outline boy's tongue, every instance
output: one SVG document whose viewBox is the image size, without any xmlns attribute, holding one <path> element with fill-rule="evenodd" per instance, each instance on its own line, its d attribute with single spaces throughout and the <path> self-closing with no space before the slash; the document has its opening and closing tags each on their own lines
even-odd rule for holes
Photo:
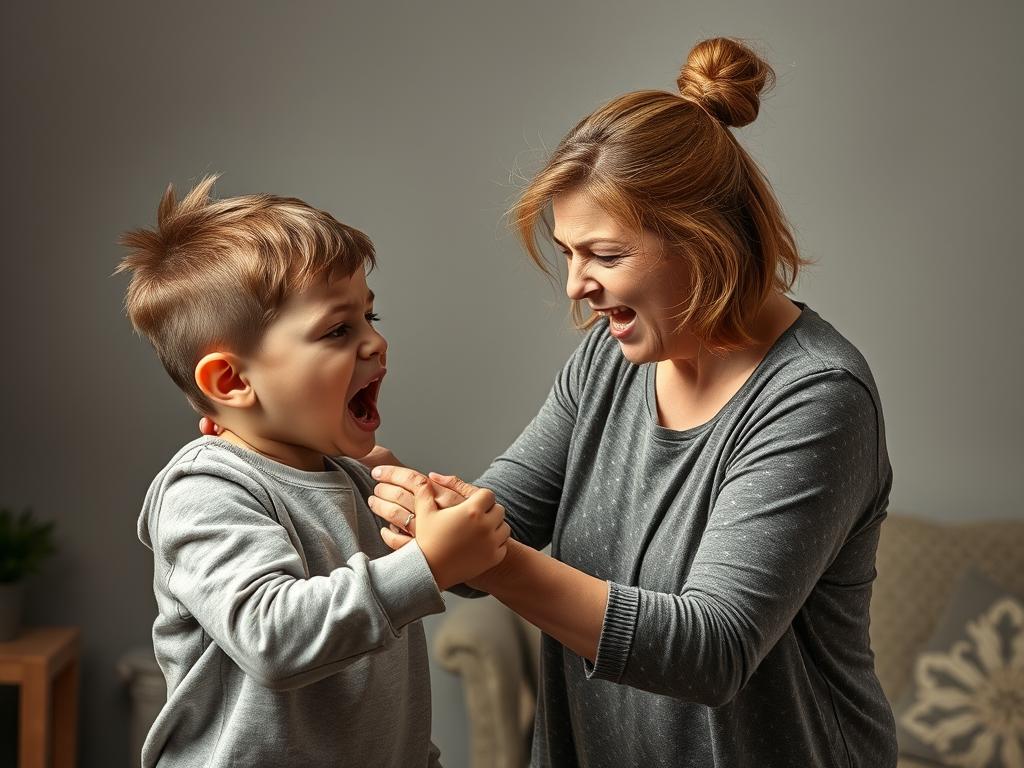
<svg viewBox="0 0 1024 768">
<path fill-rule="evenodd" d="M 367 387 L 358 392 L 348 403 L 348 410 L 356 421 L 362 424 L 366 425 L 375 423 L 379 421 L 379 414 L 375 404 L 369 396 Z"/>
</svg>

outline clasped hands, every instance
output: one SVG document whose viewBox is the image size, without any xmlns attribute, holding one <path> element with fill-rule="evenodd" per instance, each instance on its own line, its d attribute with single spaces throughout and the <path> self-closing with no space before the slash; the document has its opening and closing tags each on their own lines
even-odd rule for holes
<svg viewBox="0 0 1024 768">
<path fill-rule="evenodd" d="M 390 548 L 399 549 L 415 537 L 441 590 L 470 581 L 500 564 L 506 555 L 510 529 L 504 519 L 505 511 L 489 489 L 475 487 L 454 476 L 431 473 L 427 476 L 415 470 L 399 466 L 379 465 L 372 469 L 372 476 L 379 481 L 368 501 L 370 508 L 380 518 L 390 523 L 390 527 L 381 529 L 381 536 Z"/>
<path fill-rule="evenodd" d="M 430 473 L 429 477 L 415 470 L 395 465 L 397 461 L 391 452 L 378 446 L 362 462 L 372 468 L 372 476 L 379 481 L 368 501 L 371 510 L 391 526 L 380 530 L 383 540 L 393 551 L 403 547 L 415 538 L 440 590 L 470 581 L 500 564 L 505 558 L 510 529 L 504 519 L 505 511 L 490 490 L 476 487 L 454 476 Z M 218 435 L 221 430 L 211 419 L 203 418 L 199 430 L 206 435 Z"/>
</svg>

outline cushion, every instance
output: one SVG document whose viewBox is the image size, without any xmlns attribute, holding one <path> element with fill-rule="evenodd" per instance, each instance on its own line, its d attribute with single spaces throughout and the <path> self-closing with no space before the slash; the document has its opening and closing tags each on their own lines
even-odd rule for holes
<svg viewBox="0 0 1024 768">
<path fill-rule="evenodd" d="M 943 766 L 961 766 L 965 768 L 1024 768 L 1024 599 L 995 585 L 976 569 L 966 569 L 954 591 L 946 611 L 927 644 L 914 661 L 912 682 L 894 708 L 901 755 Z"/>
<path fill-rule="evenodd" d="M 1019 595 L 1024 595 L 1024 520 L 970 520 L 965 511 L 965 518 L 954 523 L 896 513 L 890 514 L 882 526 L 877 556 L 877 575 L 871 603 L 871 636 L 879 679 L 890 702 L 897 702 L 910 684 L 914 661 L 934 632 L 948 606 L 954 589 L 964 571 L 973 565 L 995 583 Z"/>
</svg>

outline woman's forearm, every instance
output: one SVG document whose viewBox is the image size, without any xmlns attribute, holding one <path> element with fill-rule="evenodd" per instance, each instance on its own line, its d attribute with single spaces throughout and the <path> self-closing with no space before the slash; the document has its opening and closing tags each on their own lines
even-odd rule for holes
<svg viewBox="0 0 1024 768">
<path fill-rule="evenodd" d="M 608 597 L 608 582 L 597 579 L 517 541 L 509 540 L 507 556 L 500 565 L 472 581 L 471 586 L 487 592 L 544 632 L 577 654 L 592 661 L 596 658 Z"/>
</svg>

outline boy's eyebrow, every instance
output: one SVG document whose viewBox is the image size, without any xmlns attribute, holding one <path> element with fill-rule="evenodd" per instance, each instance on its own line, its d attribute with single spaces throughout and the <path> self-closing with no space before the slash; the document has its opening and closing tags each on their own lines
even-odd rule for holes
<svg viewBox="0 0 1024 768">
<path fill-rule="evenodd" d="M 316 325 L 318 326 L 337 314 L 342 314 L 349 311 L 358 306 L 356 302 L 350 300 L 333 305 L 318 318 Z M 372 304 L 375 299 L 375 295 L 372 290 L 368 290 L 367 298 L 363 305 Z"/>
</svg>

